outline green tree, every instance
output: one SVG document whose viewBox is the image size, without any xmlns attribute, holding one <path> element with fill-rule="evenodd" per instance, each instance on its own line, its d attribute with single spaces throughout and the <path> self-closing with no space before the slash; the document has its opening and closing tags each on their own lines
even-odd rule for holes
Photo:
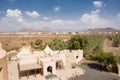
<svg viewBox="0 0 120 80">
<path fill-rule="evenodd" d="M 42 43 L 44 42 L 40 39 L 38 39 L 33 43 L 30 44 L 36 49 L 38 49 L 42 50 L 46 47 L 46 43 Z"/>
<path fill-rule="evenodd" d="M 39 45 L 39 49 L 44 50 L 47 45 L 47 43 L 42 43 L 42 44 L 40 47 Z"/>
<path fill-rule="evenodd" d="M 50 45 L 51 49 L 56 50 L 62 50 L 66 49 L 67 45 L 67 43 L 66 42 L 61 40 L 61 39 L 56 38 L 52 40 L 49 44 L 49 47 Z"/>
<path fill-rule="evenodd" d="M 87 44 L 87 40 L 86 37 L 78 35 L 75 35 L 71 37 L 69 41 L 68 39 L 68 49 L 75 49 L 73 50 L 80 49 L 84 49 L 85 48 Z"/>
<path fill-rule="evenodd" d="M 41 39 L 37 39 L 35 42 L 36 47 L 37 46 L 40 46 L 42 44 L 42 40 Z"/>
</svg>

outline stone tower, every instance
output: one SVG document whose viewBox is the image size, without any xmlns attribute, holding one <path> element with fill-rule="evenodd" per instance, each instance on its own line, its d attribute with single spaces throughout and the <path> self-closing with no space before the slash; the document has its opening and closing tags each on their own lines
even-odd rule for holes
<svg viewBox="0 0 120 80">
<path fill-rule="evenodd" d="M 7 63 L 7 56 L 6 51 L 2 49 L 2 44 L 0 42 L 0 80 L 8 80 L 8 76 Z"/>
</svg>

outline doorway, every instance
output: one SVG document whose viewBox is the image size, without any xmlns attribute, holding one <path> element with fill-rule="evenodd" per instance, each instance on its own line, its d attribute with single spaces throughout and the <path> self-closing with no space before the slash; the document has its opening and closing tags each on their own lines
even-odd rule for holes
<svg viewBox="0 0 120 80">
<path fill-rule="evenodd" d="M 48 66 L 47 68 L 47 72 L 53 73 L 52 72 L 52 66 Z"/>
</svg>

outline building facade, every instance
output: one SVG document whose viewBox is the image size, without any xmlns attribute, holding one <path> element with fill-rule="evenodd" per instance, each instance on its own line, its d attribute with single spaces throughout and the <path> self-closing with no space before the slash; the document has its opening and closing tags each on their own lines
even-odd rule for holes
<svg viewBox="0 0 120 80">
<path fill-rule="evenodd" d="M 40 51 L 30 52 L 32 51 L 28 48 L 23 47 L 19 53 L 17 55 L 19 66 L 20 70 L 19 68 L 19 73 L 22 70 L 26 70 L 24 71 L 29 70 L 38 69 L 38 68 L 43 72 L 41 72 L 43 75 L 44 76 L 48 75 L 49 73 L 56 74 L 56 70 L 59 68 L 65 68 L 66 64 L 69 63 L 77 63 L 83 59 L 83 50 L 75 50 L 69 51 L 71 50 L 54 51 L 52 49 L 51 50 L 49 46 L 45 46 L 47 47 L 42 51 Z M 30 67 L 31 64 L 35 65 L 34 66 L 34 67 L 32 66 Z M 26 67 L 27 66 L 29 67 Z"/>
</svg>

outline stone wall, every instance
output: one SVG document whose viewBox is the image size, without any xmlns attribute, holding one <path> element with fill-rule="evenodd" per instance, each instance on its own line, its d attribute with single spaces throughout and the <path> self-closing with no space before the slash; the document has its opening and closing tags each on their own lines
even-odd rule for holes
<svg viewBox="0 0 120 80">
<path fill-rule="evenodd" d="M 8 76 L 7 65 L 7 56 L 2 57 L 4 58 L 0 58 L 0 80 L 8 80 Z"/>
</svg>

